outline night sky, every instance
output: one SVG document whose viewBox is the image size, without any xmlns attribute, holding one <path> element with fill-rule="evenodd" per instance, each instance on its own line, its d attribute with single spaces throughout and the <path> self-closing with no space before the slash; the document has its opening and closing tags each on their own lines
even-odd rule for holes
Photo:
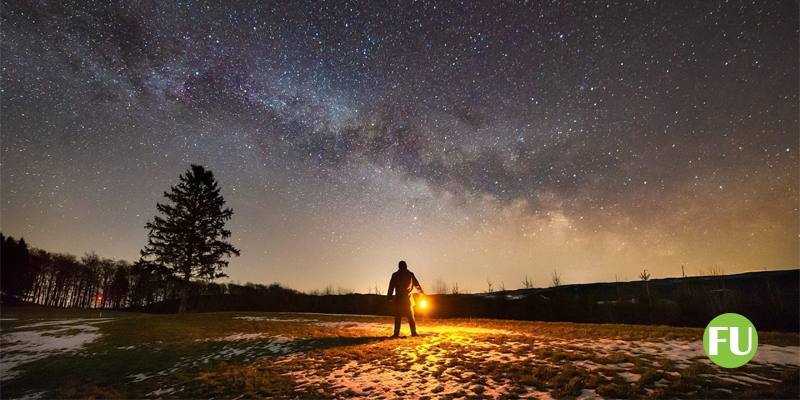
<svg viewBox="0 0 800 400">
<path fill-rule="evenodd" d="M 80 255 L 89 251 L 134 262 L 146 240 L 145 224 L 155 213 L 155 203 L 191 162 L 212 168 L 235 215 L 229 226 L 242 253 L 227 269 L 232 281 L 277 282 L 305 291 L 330 285 L 364 292 L 378 284 L 383 291 L 398 260 L 405 259 L 427 289 L 438 279 L 470 291 L 486 291 L 487 279 L 514 289 L 527 273 L 536 286 L 547 286 L 555 268 L 566 283 L 636 279 L 642 268 L 659 277 L 704 273 L 713 268 L 727 272 L 798 267 L 798 11 L 796 1 L 728 2 L 678 1 L 500 3 L 496 2 L 292 2 L 282 5 L 235 2 L 166 1 L 74 2 L 2 1 L 2 92 L 0 98 L 2 231 L 45 249 Z"/>
</svg>

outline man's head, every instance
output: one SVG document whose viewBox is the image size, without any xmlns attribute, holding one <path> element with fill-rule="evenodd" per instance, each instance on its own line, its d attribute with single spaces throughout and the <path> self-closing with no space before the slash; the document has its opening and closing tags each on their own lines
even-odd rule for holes
<svg viewBox="0 0 800 400">
<path fill-rule="evenodd" d="M 407 266 L 406 262 L 401 260 L 398 264 L 398 269 L 401 270 L 407 270 Z"/>
</svg>

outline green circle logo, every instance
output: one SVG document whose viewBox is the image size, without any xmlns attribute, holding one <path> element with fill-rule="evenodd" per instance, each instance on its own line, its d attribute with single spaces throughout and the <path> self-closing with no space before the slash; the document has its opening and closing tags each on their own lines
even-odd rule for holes
<svg viewBox="0 0 800 400">
<path fill-rule="evenodd" d="M 752 322 L 742 315 L 734 313 L 724 313 L 712 319 L 706 328 L 703 337 L 703 346 L 706 354 L 712 362 L 724 368 L 737 368 L 749 362 L 757 352 L 758 342 L 758 334 Z"/>
</svg>

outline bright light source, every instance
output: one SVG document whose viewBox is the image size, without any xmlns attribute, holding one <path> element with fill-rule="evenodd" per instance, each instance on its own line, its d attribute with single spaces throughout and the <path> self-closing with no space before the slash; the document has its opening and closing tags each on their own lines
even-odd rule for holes
<svg viewBox="0 0 800 400">
<path fill-rule="evenodd" d="M 427 308 L 428 304 L 427 300 L 424 300 L 424 299 L 420 301 L 420 307 L 424 309 L 425 308 Z"/>
</svg>

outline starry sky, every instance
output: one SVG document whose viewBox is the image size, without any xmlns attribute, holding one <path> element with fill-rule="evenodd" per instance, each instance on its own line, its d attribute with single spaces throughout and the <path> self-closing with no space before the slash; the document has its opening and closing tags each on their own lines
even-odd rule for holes
<svg viewBox="0 0 800 400">
<path fill-rule="evenodd" d="M 728 272 L 798 267 L 798 7 L 795 1 L 473 2 L 351 2 L 55 1 L 2 1 L 0 117 L 1 230 L 44 249 L 81 254 L 88 252 L 134 261 L 146 240 L 145 227 L 163 193 L 192 162 L 212 168 L 235 215 L 229 225 L 241 254 L 227 269 L 231 282 L 279 282 L 302 291 L 336 286 L 361 292 L 384 287 L 398 260 L 405 259 L 426 288 L 439 280 L 473 292 L 486 290 L 488 282 L 516 289 L 526 273 L 536 286 L 547 286 L 555 269 L 566 283 L 635 279 L 644 268 L 657 277 L 701 274 L 712 269 Z"/>
</svg>

